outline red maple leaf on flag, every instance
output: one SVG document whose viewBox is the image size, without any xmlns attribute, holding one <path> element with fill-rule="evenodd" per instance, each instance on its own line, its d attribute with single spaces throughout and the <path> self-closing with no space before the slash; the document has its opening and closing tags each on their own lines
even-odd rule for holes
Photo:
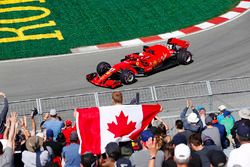
<svg viewBox="0 0 250 167">
<path fill-rule="evenodd" d="M 128 116 L 125 116 L 123 112 L 124 111 L 121 111 L 119 116 L 116 116 L 117 124 L 113 122 L 112 123 L 108 123 L 108 128 L 109 126 L 108 130 L 115 135 L 114 138 L 119 137 L 121 137 L 129 134 L 134 130 L 136 129 L 135 124 L 136 126 L 136 122 L 134 122 L 130 121 L 127 125 L 128 120 Z"/>
</svg>

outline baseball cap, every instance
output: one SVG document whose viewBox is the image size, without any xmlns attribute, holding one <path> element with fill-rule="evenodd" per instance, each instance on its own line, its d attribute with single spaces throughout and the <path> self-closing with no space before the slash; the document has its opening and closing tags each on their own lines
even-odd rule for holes
<svg viewBox="0 0 250 167">
<path fill-rule="evenodd" d="M 183 144 L 180 144 L 176 146 L 174 151 L 174 155 L 177 161 L 177 162 L 182 163 L 184 163 L 188 161 L 191 154 L 190 148 L 185 144 L 181 143 Z"/>
<path fill-rule="evenodd" d="M 196 108 L 199 112 L 200 110 L 204 110 L 206 109 L 202 106 L 196 106 Z"/>
<path fill-rule="evenodd" d="M 57 114 L 55 109 L 51 109 L 50 111 L 50 115 L 53 116 L 55 116 Z"/>
<path fill-rule="evenodd" d="M 66 120 L 65 123 L 66 126 L 71 126 L 72 125 L 72 121 L 70 120 Z"/>
<path fill-rule="evenodd" d="M 149 130 L 145 130 L 141 133 L 140 138 L 143 142 L 149 141 L 147 140 L 151 137 L 152 138 L 154 138 L 154 137 L 153 133 Z"/>
<path fill-rule="evenodd" d="M 232 113 L 229 111 L 225 110 L 223 113 L 224 117 L 226 117 L 230 115 Z"/>
<path fill-rule="evenodd" d="M 76 131 L 72 131 L 70 135 L 70 141 L 77 141 L 78 140 L 78 136 Z"/>
<path fill-rule="evenodd" d="M 208 155 L 208 158 L 211 164 L 215 167 L 223 167 L 225 166 L 227 162 L 227 158 L 223 151 L 217 150 L 212 150 L 210 151 L 209 151 L 207 155 Z"/>
<path fill-rule="evenodd" d="M 212 125 L 212 122 L 213 120 L 211 116 L 207 116 L 205 119 L 206 126 L 207 125 Z"/>
<path fill-rule="evenodd" d="M 220 105 L 218 108 L 219 111 L 222 111 L 226 109 L 226 106 L 224 105 Z"/>
<path fill-rule="evenodd" d="M 132 167 L 131 161 L 129 159 L 123 158 L 119 158 L 116 162 L 116 167 Z"/>
<path fill-rule="evenodd" d="M 94 154 L 90 152 L 88 152 L 84 153 L 81 157 L 81 164 L 85 167 L 92 167 L 96 166 L 96 162 L 97 158 Z"/>
<path fill-rule="evenodd" d="M 236 132 L 237 132 L 238 136 L 239 136 L 247 140 L 250 140 L 250 120 L 247 120 L 238 125 Z"/>
<path fill-rule="evenodd" d="M 121 153 L 121 151 L 119 145 L 115 142 L 111 142 L 107 144 L 105 148 L 105 151 L 108 156 L 109 157 L 115 160 L 116 161 L 119 157 Z"/>
</svg>

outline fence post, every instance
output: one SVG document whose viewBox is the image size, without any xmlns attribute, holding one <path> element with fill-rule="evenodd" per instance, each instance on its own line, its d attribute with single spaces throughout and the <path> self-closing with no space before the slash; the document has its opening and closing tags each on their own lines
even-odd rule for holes
<svg viewBox="0 0 250 167">
<path fill-rule="evenodd" d="M 155 86 L 151 86 L 150 88 L 153 101 L 157 101 L 156 90 L 155 91 Z"/>
<path fill-rule="evenodd" d="M 40 99 L 36 99 L 36 103 L 39 116 L 40 122 L 44 121 L 43 120 L 43 113 L 41 103 L 41 99 L 39 98 Z"/>
<path fill-rule="evenodd" d="M 98 92 L 95 92 L 94 95 L 97 108 L 98 107 L 100 106 L 98 94 Z"/>
<path fill-rule="evenodd" d="M 211 86 L 210 81 L 206 81 L 207 89 L 208 89 L 208 93 L 209 97 L 208 96 L 209 100 L 209 111 L 212 111 L 213 109 L 213 94 Z"/>
</svg>

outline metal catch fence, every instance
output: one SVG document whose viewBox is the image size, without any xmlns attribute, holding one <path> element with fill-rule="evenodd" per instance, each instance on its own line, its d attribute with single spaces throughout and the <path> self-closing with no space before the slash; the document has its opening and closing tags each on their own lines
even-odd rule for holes
<svg viewBox="0 0 250 167">
<path fill-rule="evenodd" d="M 236 78 L 232 78 L 215 80 L 193 82 L 174 84 L 161 85 L 130 89 L 122 89 L 118 91 L 123 92 L 124 104 L 129 104 L 132 98 L 136 97 L 136 93 L 139 93 L 140 103 L 159 103 L 164 107 L 164 111 L 158 115 L 170 124 L 174 125 L 174 121 L 179 117 L 179 112 L 186 106 L 186 99 L 192 99 L 194 104 L 201 105 L 205 107 L 209 111 L 217 111 L 217 107 L 222 104 L 226 105 L 229 109 L 234 110 L 244 107 L 249 107 L 250 91 L 250 77 L 240 77 Z M 40 113 L 36 118 L 38 125 L 42 120 L 43 115 L 52 108 L 56 109 L 60 116 L 64 119 L 73 119 L 73 110 L 78 107 L 103 106 L 111 105 L 111 95 L 113 91 L 106 91 L 104 92 L 99 92 L 83 94 L 63 96 L 43 98 L 33 99 L 18 101 L 13 101 L 9 102 L 10 110 L 18 112 L 20 116 L 30 114 L 32 108 L 36 107 Z M 2 107 L 1 103 L 0 107 Z"/>
</svg>

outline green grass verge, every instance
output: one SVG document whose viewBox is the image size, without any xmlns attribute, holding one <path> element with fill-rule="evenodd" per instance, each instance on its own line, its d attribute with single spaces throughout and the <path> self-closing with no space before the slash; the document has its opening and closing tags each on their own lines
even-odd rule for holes
<svg viewBox="0 0 250 167">
<path fill-rule="evenodd" d="M 236 6 L 240 0 L 229 0 L 225 1 L 211 0 L 207 1 L 201 0 L 116 0 L 72 0 L 66 1 L 52 0 L 48 0 L 43 3 L 34 0 L 33 2 L 10 4 L 0 4 L 0 56 L 0 60 L 20 58 L 62 54 L 69 53 L 71 48 L 126 40 L 169 32 L 190 26 L 220 15 L 226 12 Z M 48 23 L 50 21 L 54 21 L 57 25 L 32 29 L 24 31 L 25 36 L 39 34 L 54 34 L 55 30 L 60 31 L 64 39 L 60 40 L 54 38 L 31 40 L 8 42 L 4 39 L 18 36 L 12 32 L 6 32 L 5 27 L 17 29 L 26 26 Z M 11 23 L 1 22 L 3 20 L 12 20 L 16 18 L 25 18 L 42 14 L 44 11 L 35 10 L 17 11 L 16 9 L 10 12 L 1 11 L 6 8 L 21 7 L 30 8 L 26 6 L 42 7 L 48 9 L 51 13 L 47 16 L 38 20 L 15 23 Z"/>
</svg>

